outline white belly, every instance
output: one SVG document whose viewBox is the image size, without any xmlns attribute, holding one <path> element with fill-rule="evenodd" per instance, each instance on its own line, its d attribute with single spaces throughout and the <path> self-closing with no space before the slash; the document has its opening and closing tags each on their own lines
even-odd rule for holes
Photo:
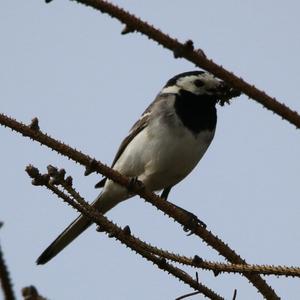
<svg viewBox="0 0 300 300">
<path fill-rule="evenodd" d="M 162 126 L 161 121 L 157 120 L 143 130 L 130 142 L 113 168 L 126 176 L 136 177 L 144 183 L 148 189 L 155 190 L 160 190 L 166 187 L 175 185 L 189 174 L 197 164 L 207 149 L 214 135 L 214 131 L 204 131 L 196 136 L 181 125 L 174 126 Z"/>
</svg>

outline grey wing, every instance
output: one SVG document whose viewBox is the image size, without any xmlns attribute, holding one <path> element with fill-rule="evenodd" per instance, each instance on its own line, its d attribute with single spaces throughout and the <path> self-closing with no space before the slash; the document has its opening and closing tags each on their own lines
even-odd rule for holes
<svg viewBox="0 0 300 300">
<path fill-rule="evenodd" d="M 144 113 L 138 121 L 134 124 L 129 133 L 126 137 L 122 142 L 118 150 L 111 166 L 113 169 L 113 167 L 124 151 L 128 144 L 132 141 L 134 137 L 146 127 L 149 119 L 149 114 L 148 110 L 150 106 L 149 107 Z M 107 179 L 108 178 L 103 178 L 102 180 L 98 182 L 95 186 L 95 188 L 100 188 L 104 186 Z"/>
<path fill-rule="evenodd" d="M 166 99 L 169 95 L 165 94 L 163 95 L 159 94 L 143 113 L 140 118 L 132 127 L 128 135 L 123 141 L 120 146 L 118 150 L 111 166 L 113 169 L 113 167 L 124 151 L 128 144 L 132 141 L 134 137 L 146 127 L 148 123 L 154 106 L 159 102 Z M 100 188 L 104 186 L 107 179 L 108 178 L 103 178 L 102 180 L 98 182 L 95 186 L 95 188 Z"/>
<path fill-rule="evenodd" d="M 124 151 L 128 144 L 132 141 L 134 137 L 146 127 L 149 119 L 149 115 L 147 114 L 143 114 L 141 118 L 134 124 L 129 133 L 126 137 L 122 142 L 116 154 L 112 164 L 111 167 L 113 167 Z"/>
</svg>

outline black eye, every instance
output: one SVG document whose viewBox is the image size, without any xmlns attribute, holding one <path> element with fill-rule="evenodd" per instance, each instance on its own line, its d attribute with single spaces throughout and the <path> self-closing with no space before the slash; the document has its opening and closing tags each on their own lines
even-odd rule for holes
<svg viewBox="0 0 300 300">
<path fill-rule="evenodd" d="M 197 78 L 194 82 L 194 83 L 196 87 L 200 87 L 204 86 L 204 82 L 202 80 L 198 79 Z"/>
</svg>

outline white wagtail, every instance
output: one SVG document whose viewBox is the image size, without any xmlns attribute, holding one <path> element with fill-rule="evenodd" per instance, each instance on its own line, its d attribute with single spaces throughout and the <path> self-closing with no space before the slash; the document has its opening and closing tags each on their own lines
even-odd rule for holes
<svg viewBox="0 0 300 300">
<path fill-rule="evenodd" d="M 156 98 L 130 130 L 129 135 L 122 141 L 111 167 L 124 175 L 141 180 L 146 188 L 152 191 L 164 190 L 162 195 L 166 198 L 171 188 L 187 176 L 195 167 L 206 151 L 214 136 L 217 119 L 215 103 L 223 103 L 234 97 L 240 96 L 240 92 L 232 88 L 209 73 L 201 71 L 193 71 L 179 74 L 169 80 Z M 80 216 L 71 223 L 41 255 L 37 260 L 37 264 L 44 264 L 56 255 L 92 224 L 85 216 Z M 133 196 L 127 189 L 105 178 L 97 185 L 104 188 L 92 205 L 99 211 L 104 214 L 121 202 Z"/>
</svg>

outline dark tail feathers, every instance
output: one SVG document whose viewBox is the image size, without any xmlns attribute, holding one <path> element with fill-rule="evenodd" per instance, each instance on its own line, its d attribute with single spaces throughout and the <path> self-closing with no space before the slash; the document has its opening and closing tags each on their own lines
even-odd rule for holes
<svg viewBox="0 0 300 300">
<path fill-rule="evenodd" d="M 38 264 L 44 264 L 48 262 L 68 245 L 83 232 L 93 223 L 89 219 L 81 215 L 70 224 L 54 241 L 39 257 L 36 262 Z M 100 212 L 104 214 L 113 207 L 120 202 L 110 198 L 102 194 L 101 193 L 91 205 Z"/>
</svg>

